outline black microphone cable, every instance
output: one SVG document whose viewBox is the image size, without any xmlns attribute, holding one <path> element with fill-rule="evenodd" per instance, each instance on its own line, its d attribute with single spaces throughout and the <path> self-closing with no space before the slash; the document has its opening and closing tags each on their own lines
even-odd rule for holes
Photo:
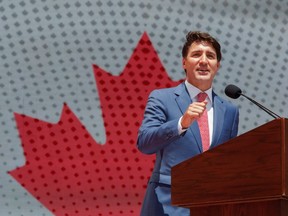
<svg viewBox="0 0 288 216">
<path fill-rule="evenodd" d="M 280 118 L 282 117 L 278 115 L 261 104 L 249 97 L 242 93 L 242 90 L 238 87 L 234 85 L 230 84 L 225 89 L 225 94 L 229 97 L 236 99 L 242 95 L 243 96 L 249 100 L 263 110 L 275 119 Z"/>
</svg>

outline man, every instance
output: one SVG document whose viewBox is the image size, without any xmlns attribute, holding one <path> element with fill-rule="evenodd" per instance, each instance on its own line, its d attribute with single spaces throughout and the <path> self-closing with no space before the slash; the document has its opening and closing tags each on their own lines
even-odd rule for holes
<svg viewBox="0 0 288 216">
<path fill-rule="evenodd" d="M 236 136 L 238 131 L 239 111 L 237 107 L 217 96 L 212 89 L 212 82 L 220 66 L 221 56 L 221 47 L 217 40 L 207 33 L 201 32 L 189 32 L 186 37 L 186 41 L 182 50 L 182 65 L 186 75 L 186 81 L 177 86 L 172 88 L 160 89 L 152 91 L 148 99 L 143 121 L 139 131 L 137 145 L 138 149 L 143 153 L 148 154 L 156 154 L 155 166 L 151 177 L 148 184 L 146 193 L 141 212 L 141 216 L 186 216 L 190 215 L 189 209 L 176 207 L 171 205 L 171 168 L 177 164 L 216 146 L 223 143 Z M 206 99 L 197 99 L 198 93 L 206 93 Z M 203 122 L 206 122 L 206 126 L 202 129 Z"/>
</svg>

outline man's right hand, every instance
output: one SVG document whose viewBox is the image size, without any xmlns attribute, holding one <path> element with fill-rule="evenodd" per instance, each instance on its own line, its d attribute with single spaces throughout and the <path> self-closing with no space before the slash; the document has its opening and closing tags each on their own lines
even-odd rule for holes
<svg viewBox="0 0 288 216">
<path fill-rule="evenodd" d="M 195 102 L 191 103 L 187 109 L 182 117 L 181 122 L 182 129 L 186 129 L 189 128 L 192 123 L 196 120 L 201 117 L 205 110 L 206 109 L 207 101 L 202 101 L 204 102 Z"/>
</svg>

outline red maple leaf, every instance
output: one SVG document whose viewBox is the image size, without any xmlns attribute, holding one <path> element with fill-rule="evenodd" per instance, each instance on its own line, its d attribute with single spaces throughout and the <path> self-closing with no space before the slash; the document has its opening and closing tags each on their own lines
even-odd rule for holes
<svg viewBox="0 0 288 216">
<path fill-rule="evenodd" d="M 148 179 L 152 170 L 154 157 L 141 154 L 136 148 L 137 132 L 141 122 L 148 95 L 152 89 L 171 86 L 180 83 L 171 81 L 167 75 L 146 33 L 145 32 L 121 75 L 115 77 L 94 65 L 94 72 L 100 98 L 106 133 L 106 142 L 103 146 L 96 142 L 65 103 L 59 123 L 54 124 L 20 114 L 14 113 L 26 158 L 26 165 L 9 172 L 16 180 L 48 209 L 56 215 L 67 216 L 78 215 L 82 216 L 97 215 L 138 215 Z"/>
</svg>

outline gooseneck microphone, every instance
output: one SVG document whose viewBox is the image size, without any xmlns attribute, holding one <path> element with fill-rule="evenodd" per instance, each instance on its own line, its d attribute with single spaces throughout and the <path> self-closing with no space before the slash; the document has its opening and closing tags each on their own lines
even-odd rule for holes
<svg viewBox="0 0 288 216">
<path fill-rule="evenodd" d="M 276 119 L 281 117 L 267 108 L 260 104 L 256 101 L 249 97 L 243 94 L 241 89 L 238 87 L 234 85 L 230 84 L 225 89 L 225 94 L 229 97 L 236 99 L 242 95 L 243 96 L 249 100 L 263 110 L 271 116 Z"/>
</svg>

